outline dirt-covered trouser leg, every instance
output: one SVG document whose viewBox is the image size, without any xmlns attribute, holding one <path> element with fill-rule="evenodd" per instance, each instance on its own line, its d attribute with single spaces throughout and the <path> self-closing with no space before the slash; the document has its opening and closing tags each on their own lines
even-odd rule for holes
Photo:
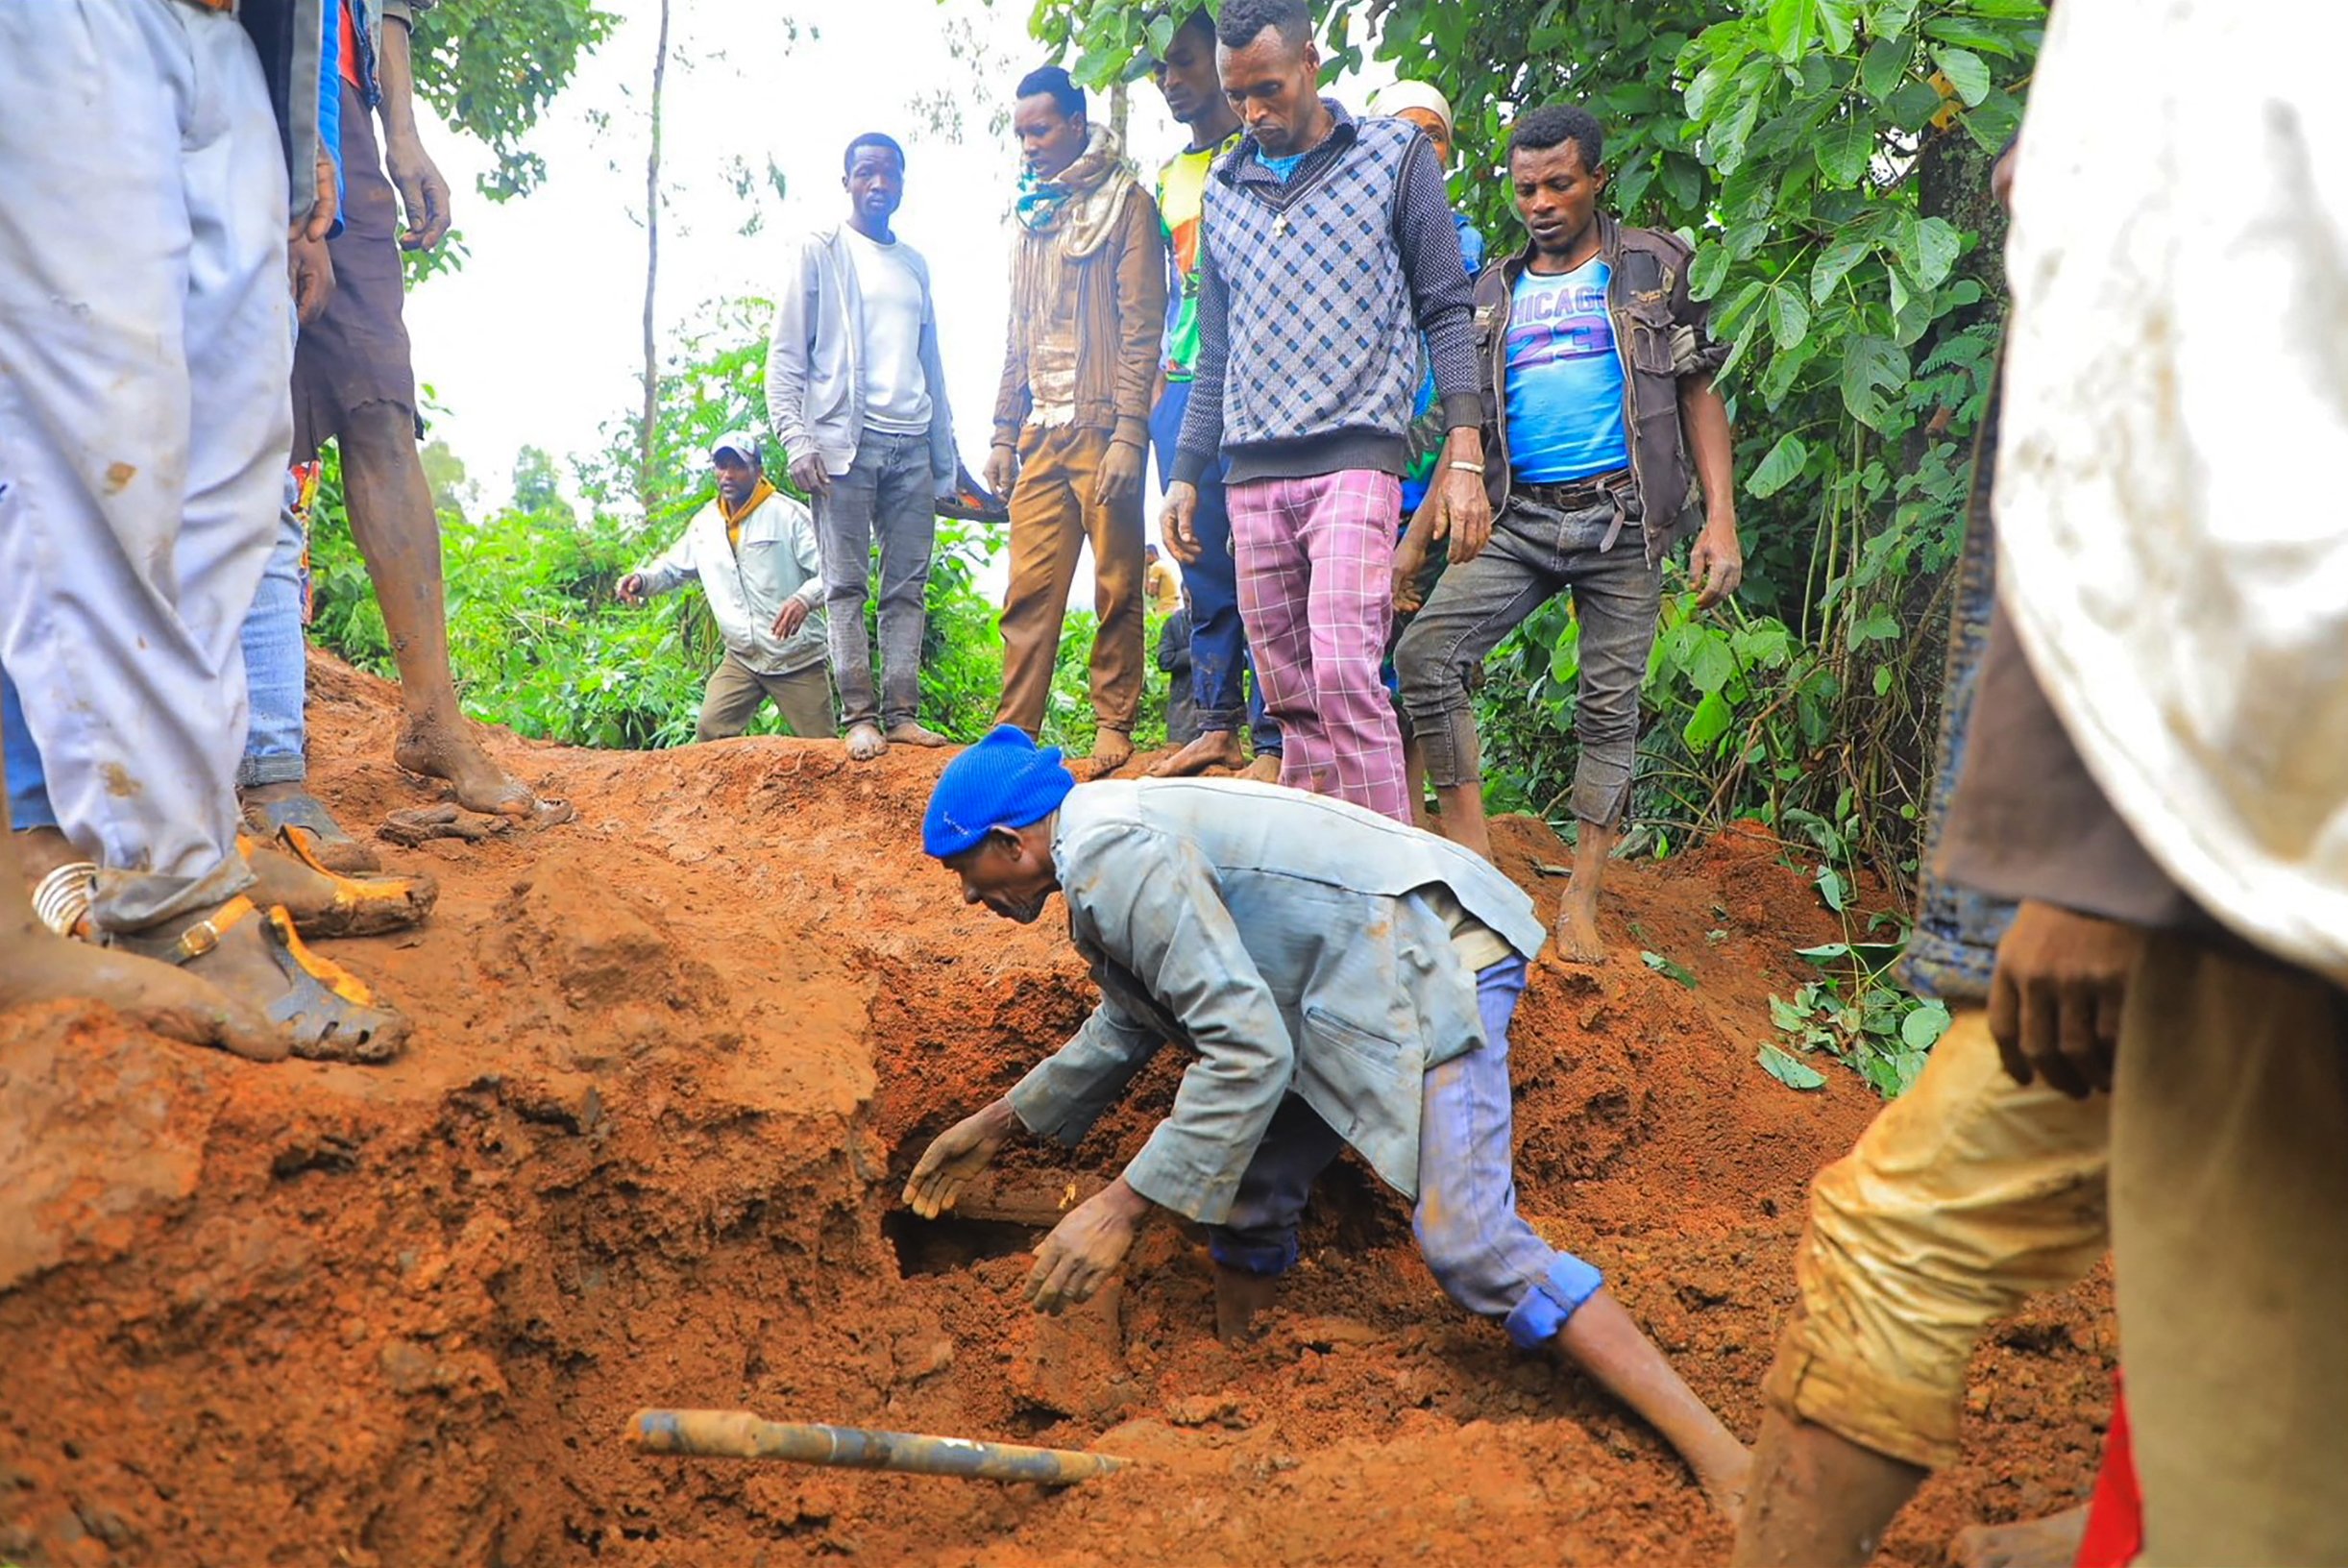
<svg viewBox="0 0 2348 1568">
<path fill-rule="evenodd" d="M 1418 1198 L 1413 1214 L 1413 1230 L 1430 1269 L 1453 1301 L 1480 1315 L 1501 1318 L 1512 1341 L 1530 1349 L 1555 1337 L 1575 1312 L 1603 1286 L 1596 1267 L 1543 1241 L 1518 1213 L 1513 1168 L 1512 1093 L 1508 1068 L 1508 1028 L 1527 979 L 1527 962 L 1513 957 L 1477 973 L 1478 994 L 1485 1043 L 1427 1070 L 1422 1094 Z"/>
<path fill-rule="evenodd" d="M 206 909 L 251 882 L 235 847 L 233 779 L 248 723 L 240 631 L 269 554 L 291 434 L 285 259 L 287 180 L 259 65 L 242 27 L 230 15 L 146 0 L 20 0 L 0 8 L 0 167 L 9 170 L 0 233 L 0 660 L 16 683 L 62 827 L 104 864 L 95 915 L 110 929 L 136 929 Z M 103 192 L 105 222 L 92 223 L 90 201 Z"/>
<path fill-rule="evenodd" d="M 1795 1257 L 1799 1297 L 1762 1389 L 1772 1408 L 1903 1463 L 1937 1470 L 1956 1461 L 1967 1370 L 1981 1335 L 2034 1295 L 2066 1287 L 2086 1275 L 2106 1250 L 2110 1099 L 2074 1100 L 2042 1083 L 2021 1087 L 2005 1073 L 1980 1006 L 1959 1007 L 1915 1085 L 1877 1114 L 1849 1154 L 1823 1168 L 1812 1184 L 1810 1216 Z"/>
</svg>

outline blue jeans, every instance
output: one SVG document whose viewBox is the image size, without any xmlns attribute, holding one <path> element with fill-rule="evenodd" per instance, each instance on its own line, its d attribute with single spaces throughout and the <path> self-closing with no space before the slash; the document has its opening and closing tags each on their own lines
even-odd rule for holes
<svg viewBox="0 0 2348 1568">
<path fill-rule="evenodd" d="M 1230 733 L 1237 728 L 1244 708 L 1258 752 L 1279 755 L 1283 749 L 1279 726 L 1265 713 L 1260 686 L 1255 681 L 1237 600 L 1237 575 L 1225 492 L 1219 469 L 1200 483 L 1193 527 L 1201 548 L 1201 559 L 1183 568 L 1184 583 L 1190 597 L 1192 682 L 1200 732 Z M 1151 418 L 1151 434 L 1162 485 L 1170 473 L 1191 388 L 1189 381 L 1170 381 Z"/>
<path fill-rule="evenodd" d="M 278 532 L 256 600 L 243 624 L 240 635 L 246 664 L 250 711 L 244 752 L 235 776 L 238 788 L 303 780 L 306 777 L 305 711 L 306 650 L 304 629 L 301 566 L 306 527 L 293 508 L 299 486 L 288 471 Z"/>
<path fill-rule="evenodd" d="M 1514 957 L 1480 971 L 1476 979 L 1486 1044 L 1428 1070 L 1423 1082 L 1419 1193 L 1412 1223 L 1424 1259 L 1448 1296 L 1472 1312 L 1501 1318 L 1514 1344 L 1529 1349 L 1552 1339 L 1604 1283 L 1596 1267 L 1543 1241 L 1518 1213 L 1513 1173 L 1512 1098 L 1507 1061 L 1507 1028 L 1526 982 L 1527 962 Z M 1284 1099 L 1248 1166 L 1226 1220 L 1209 1228 L 1211 1253 L 1218 1263 L 1260 1276 L 1282 1273 L 1296 1262 L 1298 1225 L 1314 1180 L 1341 1150 L 1342 1139 L 1299 1097 Z"/>
<path fill-rule="evenodd" d="M 11 822 L 15 830 L 60 827 L 60 821 L 48 796 L 39 752 L 24 721 L 18 693 L 4 672 L 0 672 L 0 739 L 4 739 L 6 787 Z"/>
</svg>

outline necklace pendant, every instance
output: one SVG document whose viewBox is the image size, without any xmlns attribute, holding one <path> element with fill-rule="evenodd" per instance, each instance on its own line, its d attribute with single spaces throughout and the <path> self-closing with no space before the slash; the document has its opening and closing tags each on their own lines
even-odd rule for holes
<svg viewBox="0 0 2348 1568">
<path fill-rule="evenodd" d="M 1288 222 L 1285 214 L 1282 213 L 1276 216 L 1273 227 L 1276 233 L 1284 234 L 1288 229 Z"/>
</svg>

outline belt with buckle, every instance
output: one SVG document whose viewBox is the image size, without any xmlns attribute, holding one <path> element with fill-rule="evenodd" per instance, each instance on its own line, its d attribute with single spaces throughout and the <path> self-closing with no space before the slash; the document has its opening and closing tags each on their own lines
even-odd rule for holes
<svg viewBox="0 0 2348 1568">
<path fill-rule="evenodd" d="M 1611 550 L 1626 527 L 1631 524 L 1627 502 L 1634 489 L 1630 470 L 1624 468 L 1568 482 L 1548 484 L 1525 483 L 1513 486 L 1513 494 L 1544 509 L 1563 513 L 1583 511 L 1602 503 L 1612 505 L 1613 520 L 1598 550 L 1602 554 Z"/>
</svg>

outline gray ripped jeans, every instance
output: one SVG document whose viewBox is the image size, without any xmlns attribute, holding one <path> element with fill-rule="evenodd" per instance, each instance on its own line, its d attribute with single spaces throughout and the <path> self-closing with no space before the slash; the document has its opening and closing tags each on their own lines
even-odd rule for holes
<svg viewBox="0 0 2348 1568">
<path fill-rule="evenodd" d="M 925 625 L 925 598 L 933 552 L 938 485 L 932 480 L 928 436 L 866 430 L 849 473 L 832 478 L 829 493 L 816 498 L 814 508 L 824 583 L 830 663 L 841 700 L 843 728 L 876 723 L 886 729 L 917 719 L 919 700 L 918 668 Z M 870 589 L 874 544 L 879 546 L 878 638 L 882 685 L 876 698 L 872 653 L 863 611 Z"/>
<path fill-rule="evenodd" d="M 1661 574 L 1647 558 L 1645 534 L 1636 524 L 1623 529 L 1609 550 L 1600 550 L 1616 519 L 1611 502 L 1562 514 L 1514 496 L 1495 521 L 1491 541 L 1473 560 L 1449 566 L 1394 652 L 1405 709 L 1432 783 L 1440 789 L 1478 782 L 1481 757 L 1471 698 L 1484 661 L 1503 639 L 1545 600 L 1570 589 L 1578 625 L 1580 664 L 1577 725 L 1580 747 L 1571 808 L 1578 820 L 1612 825 L 1620 821 L 1627 803 L 1636 749 L 1640 691 L 1658 622 Z"/>
</svg>

